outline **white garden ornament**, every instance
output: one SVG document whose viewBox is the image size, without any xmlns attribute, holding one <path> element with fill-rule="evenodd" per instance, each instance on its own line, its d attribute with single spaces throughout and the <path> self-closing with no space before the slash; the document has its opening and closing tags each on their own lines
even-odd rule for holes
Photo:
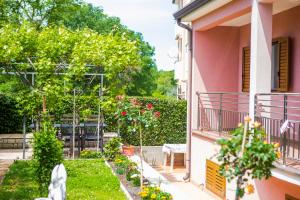
<svg viewBox="0 0 300 200">
<path fill-rule="evenodd" d="M 53 170 L 51 176 L 51 181 L 49 187 L 49 191 L 48 198 L 37 198 L 34 200 L 65 200 L 66 198 L 66 184 L 67 174 L 65 168 L 63 164 L 58 164 L 60 165 L 56 165 Z"/>
</svg>

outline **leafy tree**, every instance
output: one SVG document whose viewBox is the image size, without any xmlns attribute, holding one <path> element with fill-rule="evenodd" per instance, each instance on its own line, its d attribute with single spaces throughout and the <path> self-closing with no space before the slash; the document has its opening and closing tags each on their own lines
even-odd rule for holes
<svg viewBox="0 0 300 200">
<path fill-rule="evenodd" d="M 12 23 L 21 24 L 25 20 L 29 22 L 37 25 L 38 28 L 44 26 L 61 21 L 64 17 L 70 13 L 75 12 L 79 8 L 82 1 L 80 0 L 34 0 L 36 1 L 30 0 L 0 0 L 0 6 L 1 16 L 0 23 L 4 24 L 8 22 L 8 23 Z"/>
<path fill-rule="evenodd" d="M 121 91 L 125 91 L 128 79 L 120 78 L 119 75 L 125 71 L 135 71 L 140 69 L 140 57 L 138 51 L 137 43 L 130 40 L 124 35 L 115 35 L 111 34 L 105 35 L 101 35 L 94 31 L 87 29 L 71 31 L 63 27 L 47 27 L 41 30 L 37 30 L 32 24 L 24 23 L 20 26 L 8 24 L 0 29 L 0 65 L 8 70 L 14 70 L 22 79 L 23 83 L 31 87 L 22 90 L 16 95 L 23 108 L 29 113 L 41 110 L 41 96 L 47 97 L 47 105 L 50 111 L 54 111 L 59 104 L 65 99 L 64 94 L 69 93 L 75 88 L 86 91 L 86 81 L 85 73 L 97 70 L 105 70 L 107 84 L 105 86 L 107 93 L 112 95 Z M 20 75 L 20 71 L 31 71 L 33 70 L 39 73 L 35 78 L 33 86 L 30 79 Z M 96 94 L 99 85 L 94 85 L 88 92 Z M 56 72 L 66 72 L 66 76 L 56 76 Z M 94 68 L 87 67 L 92 63 Z M 28 59 L 32 61 L 32 64 L 28 64 Z M 19 64 L 23 62 L 27 64 Z"/>
<path fill-rule="evenodd" d="M 129 84 L 127 89 L 122 92 L 132 95 L 145 95 L 150 96 L 156 88 L 155 75 L 157 71 L 155 62 L 153 58 L 154 54 L 154 49 L 148 43 L 144 41 L 141 34 L 128 29 L 126 26 L 122 25 L 119 18 L 115 17 L 110 17 L 105 14 L 101 8 L 83 2 L 79 0 L 57 0 L 53 1 L 45 0 L 36 1 L 28 0 L 19 0 L 15 1 L 7 0 L 0 0 L 0 7 L 1 15 L 0 23 L 4 25 L 8 22 L 12 23 L 21 24 L 26 20 L 40 28 L 41 28 L 53 25 L 63 25 L 73 30 L 88 28 L 93 30 L 102 35 L 110 35 L 108 34 L 118 35 L 123 37 L 125 36 L 131 41 L 136 42 L 138 49 L 138 53 L 141 57 L 140 69 L 134 71 L 130 70 L 124 71 L 119 74 L 119 79 L 126 80 Z M 123 85 L 119 83 L 117 86 L 119 88 Z"/>
<path fill-rule="evenodd" d="M 176 95 L 176 82 L 174 78 L 174 71 L 164 71 L 160 70 L 157 74 L 158 77 L 157 78 L 156 85 L 157 83 L 157 88 L 154 93 L 153 96 L 158 97 L 165 97 L 163 96 L 175 97 Z"/>
</svg>

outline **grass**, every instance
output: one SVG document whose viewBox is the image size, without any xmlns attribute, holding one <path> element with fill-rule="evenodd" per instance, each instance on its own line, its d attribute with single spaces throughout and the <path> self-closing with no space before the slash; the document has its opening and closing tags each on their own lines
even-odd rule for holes
<svg viewBox="0 0 300 200">
<path fill-rule="evenodd" d="M 105 164 L 103 160 L 99 159 L 95 160 L 68 160 L 63 162 L 67 170 L 67 199 L 72 200 L 124 200 L 126 199 L 125 195 L 120 188 L 120 183 L 117 177 L 113 175 L 110 169 Z M 34 171 L 31 165 L 31 161 L 16 161 L 10 168 L 4 179 L 2 186 L 0 186 L 0 200 L 31 200 L 39 196 L 38 185 L 35 179 Z"/>
</svg>

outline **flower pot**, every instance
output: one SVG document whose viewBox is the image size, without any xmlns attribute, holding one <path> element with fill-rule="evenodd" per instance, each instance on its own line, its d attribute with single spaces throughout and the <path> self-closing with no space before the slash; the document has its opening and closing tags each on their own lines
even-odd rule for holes
<svg viewBox="0 0 300 200">
<path fill-rule="evenodd" d="M 123 145 L 122 148 L 122 150 L 123 154 L 129 156 L 133 156 L 134 154 L 134 146 L 129 145 L 131 146 L 127 146 Z"/>
</svg>

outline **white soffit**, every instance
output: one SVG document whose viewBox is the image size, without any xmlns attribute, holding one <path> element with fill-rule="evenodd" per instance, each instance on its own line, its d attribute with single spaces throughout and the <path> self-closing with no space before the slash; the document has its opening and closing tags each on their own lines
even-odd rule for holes
<svg viewBox="0 0 300 200">
<path fill-rule="evenodd" d="M 284 11 L 300 5 L 300 0 L 275 0 L 275 1 L 273 5 L 273 15 L 277 14 Z M 251 21 L 251 13 L 247 13 L 247 14 L 241 16 L 228 21 L 220 25 L 221 26 L 235 26 L 237 27 L 245 25 L 250 23 Z"/>
<path fill-rule="evenodd" d="M 180 20 L 183 22 L 190 22 L 195 20 L 217 9 L 234 0 L 213 0 L 208 3 L 205 4 L 196 10 L 187 15 Z"/>
</svg>

